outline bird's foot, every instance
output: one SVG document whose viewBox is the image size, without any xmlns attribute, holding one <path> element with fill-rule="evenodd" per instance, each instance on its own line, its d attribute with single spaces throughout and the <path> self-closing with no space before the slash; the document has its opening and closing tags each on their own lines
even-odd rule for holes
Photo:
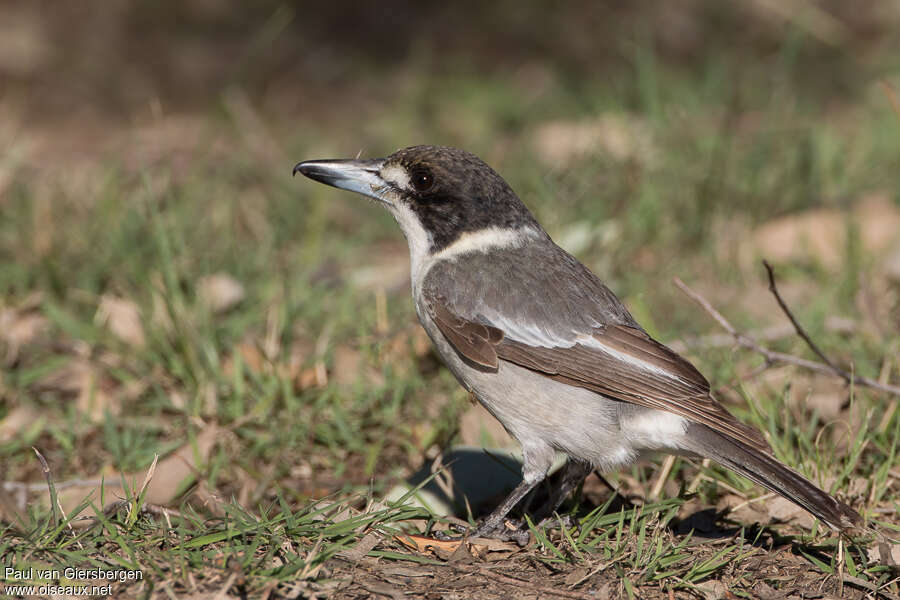
<svg viewBox="0 0 900 600">
<path fill-rule="evenodd" d="M 475 538 L 486 538 L 515 543 L 523 548 L 530 541 L 530 532 L 526 524 L 521 520 L 504 519 L 499 521 L 487 518 L 478 527 L 466 530 L 454 525 L 450 526 L 460 535 L 453 535 L 447 531 L 433 531 L 432 536 L 436 539 L 442 541 L 457 541 Z"/>
<path fill-rule="evenodd" d="M 499 521 L 488 518 L 477 528 L 468 537 L 478 537 L 494 539 L 507 542 L 513 542 L 522 547 L 528 544 L 531 535 L 527 526 L 523 520 L 504 519 Z"/>
<path fill-rule="evenodd" d="M 432 537 L 440 541 L 457 541 L 465 538 L 469 528 L 453 523 L 449 524 L 449 530 L 436 530 L 432 531 Z"/>
</svg>

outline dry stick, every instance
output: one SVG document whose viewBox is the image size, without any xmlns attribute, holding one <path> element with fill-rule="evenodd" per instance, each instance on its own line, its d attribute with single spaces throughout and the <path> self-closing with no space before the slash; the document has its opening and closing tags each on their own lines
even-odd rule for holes
<svg viewBox="0 0 900 600">
<path fill-rule="evenodd" d="M 844 582 L 868 591 L 878 596 L 882 596 L 890 600 L 900 600 L 900 596 L 899 596 L 884 589 L 884 586 L 880 586 L 864 580 L 860 578 L 852 576 L 848 574 L 844 574 L 843 577 Z M 893 583 L 892 581 L 887 584 Z"/>
<path fill-rule="evenodd" d="M 781 296 L 776 284 L 774 274 L 774 269 L 767 260 L 762 260 L 763 264 L 767 271 L 769 285 L 768 289 L 774 296 L 782 311 L 786 314 L 798 335 L 803 339 L 813 352 L 837 374 L 841 376 L 849 385 L 853 380 L 853 375 L 833 363 L 818 347 L 808 335 L 799 323 Z"/>
<path fill-rule="evenodd" d="M 770 363 L 782 363 L 795 365 L 819 373 L 842 376 L 827 364 L 802 358 L 789 354 L 773 351 L 758 344 L 754 339 L 743 334 L 736 330 L 726 318 L 720 313 L 701 295 L 690 288 L 680 278 L 676 277 L 672 279 L 676 286 L 705 310 L 724 329 L 733 336 L 738 345 L 756 352 L 761 355 Z M 870 378 L 854 375 L 850 378 L 854 385 L 866 387 L 900 396 L 900 386 L 884 384 Z"/>
<path fill-rule="evenodd" d="M 54 486 L 57 491 L 74 487 L 86 487 L 93 488 L 98 487 L 104 483 L 108 486 L 115 487 L 121 487 L 121 483 L 106 481 L 102 479 L 74 479 L 60 482 L 55 482 Z M 36 492 L 42 490 L 47 487 L 45 483 L 31 483 L 15 481 L 5 481 L 0 483 L 0 487 L 7 491 L 15 491 Z"/>
</svg>

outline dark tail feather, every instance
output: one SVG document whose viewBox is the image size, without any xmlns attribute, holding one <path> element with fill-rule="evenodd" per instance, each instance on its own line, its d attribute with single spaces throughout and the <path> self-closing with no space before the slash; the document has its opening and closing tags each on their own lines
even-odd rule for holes
<svg viewBox="0 0 900 600">
<path fill-rule="evenodd" d="M 735 440 L 730 439 L 702 425 L 692 424 L 686 433 L 693 446 L 692 450 L 702 456 L 711 458 L 756 483 L 787 498 L 827 524 L 833 529 L 844 532 L 863 527 L 863 519 L 857 512 L 845 504 L 837 500 L 792 469 L 784 465 L 772 456 L 761 452 Z"/>
</svg>

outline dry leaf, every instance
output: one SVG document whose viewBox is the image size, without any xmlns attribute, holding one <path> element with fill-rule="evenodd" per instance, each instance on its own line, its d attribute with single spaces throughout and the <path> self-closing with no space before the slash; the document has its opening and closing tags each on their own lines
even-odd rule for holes
<svg viewBox="0 0 900 600">
<path fill-rule="evenodd" d="M 374 386 L 382 386 L 385 382 L 384 375 L 370 365 L 366 363 L 360 351 L 350 346 L 342 345 L 334 348 L 332 377 L 339 386 L 347 387 L 352 385 L 364 377 L 367 384 Z"/>
<path fill-rule="evenodd" d="M 319 370 L 315 367 L 310 367 L 301 371 L 300 371 L 295 379 L 295 385 L 299 390 L 303 390 L 319 386 Z"/>
<path fill-rule="evenodd" d="M 8 365 L 12 364 L 18 356 L 20 349 L 30 343 L 41 333 L 47 329 L 48 322 L 42 315 L 36 312 L 11 309 L 0 310 L 0 341 L 6 348 L 4 363 Z"/>
<path fill-rule="evenodd" d="M 146 340 L 139 308 L 133 301 L 107 294 L 101 297 L 95 317 L 95 321 L 99 324 L 104 325 L 117 337 L 128 344 L 137 347 L 144 347 Z"/>
<path fill-rule="evenodd" d="M 47 375 L 38 382 L 37 387 L 44 390 L 52 390 L 74 396 L 78 410 L 93 422 L 98 422 L 104 419 L 107 413 L 114 415 L 120 414 L 121 406 L 115 393 L 115 383 L 107 377 L 89 361 L 81 358 L 74 358 L 62 368 Z"/>
<path fill-rule="evenodd" d="M 208 425 L 197 435 L 195 444 L 187 443 L 157 463 L 153 476 L 147 483 L 145 501 L 149 503 L 163 506 L 173 502 L 186 479 L 193 477 L 204 467 L 212 449 L 222 434 L 221 430 L 213 425 Z M 97 505 L 100 501 L 100 480 L 104 479 L 105 496 L 103 500 L 107 503 L 126 498 L 121 488 L 121 476 L 111 476 L 103 477 L 99 475 L 91 479 L 85 479 L 85 485 L 72 486 L 59 490 L 58 498 L 67 515 L 87 498 Z M 140 482 L 146 481 L 148 472 L 145 470 L 124 475 L 124 481 L 136 491 L 140 489 Z M 89 506 L 84 514 L 93 515 L 92 510 Z M 43 501 L 49 501 L 49 491 Z"/>
<path fill-rule="evenodd" d="M 636 160 L 646 164 L 653 161 L 657 153 L 648 129 L 643 121 L 635 117 L 616 113 L 608 113 L 595 118 L 576 121 L 553 121 L 539 126 L 535 132 L 532 144 L 538 156 L 544 163 L 557 168 L 563 168 L 571 164 L 573 160 L 583 159 L 603 152 L 621 161 Z"/>
<path fill-rule="evenodd" d="M 770 522 L 771 518 L 766 510 L 766 506 L 768 499 L 760 499 L 756 500 L 747 498 L 736 494 L 726 493 L 719 498 L 716 505 L 717 512 L 727 510 L 730 518 L 742 523 L 761 523 L 766 524 Z"/>
<path fill-rule="evenodd" d="M 590 572 L 587 568 L 583 567 L 579 567 L 574 569 L 565 577 L 564 582 L 566 586 L 570 588 L 580 582 L 587 577 Z"/>
<path fill-rule="evenodd" d="M 220 272 L 201 278 L 197 284 L 197 291 L 199 299 L 215 313 L 223 313 L 238 305 L 246 296 L 244 286 L 229 274 Z"/>
<path fill-rule="evenodd" d="M 369 532 L 353 547 L 348 550 L 340 551 L 338 555 L 352 562 L 358 562 L 377 546 L 381 539 L 380 535 L 373 532 Z"/>
<path fill-rule="evenodd" d="M 878 563 L 894 566 L 900 565 L 900 544 L 893 544 L 889 542 L 876 543 L 871 545 L 868 551 L 869 560 Z"/>
<path fill-rule="evenodd" d="M 449 540 L 444 540 L 418 535 L 399 535 L 393 538 L 412 550 L 425 554 L 433 554 L 443 560 L 457 560 L 469 554 L 477 558 L 484 559 L 488 553 L 500 552 L 511 553 L 520 551 L 521 547 L 513 543 L 489 538 L 464 538 Z"/>
<path fill-rule="evenodd" d="M 765 506 L 769 515 L 773 520 L 781 522 L 788 522 L 797 525 L 806 529 L 812 528 L 815 519 L 805 510 L 783 497 L 778 496 L 766 502 Z"/>
<path fill-rule="evenodd" d="M 723 582 L 716 580 L 710 580 L 697 584 L 696 588 L 700 590 L 706 600 L 725 600 L 728 596 L 728 588 Z"/>
<path fill-rule="evenodd" d="M 886 193 L 877 193 L 861 199 L 849 212 L 832 208 L 818 208 L 772 220 L 760 227 L 754 232 L 750 242 L 743 246 L 740 252 L 744 265 L 754 261 L 757 255 L 762 255 L 771 260 L 782 262 L 812 258 L 831 268 L 840 266 L 846 253 L 848 224 L 854 224 L 858 229 L 858 239 L 866 252 L 879 253 L 900 242 L 900 211 Z"/>
<path fill-rule="evenodd" d="M 827 422 L 840 416 L 842 407 L 849 394 L 847 387 L 841 379 L 835 377 L 809 376 L 798 374 L 791 379 L 791 402 L 796 406 L 802 406 L 807 413 L 817 412 L 821 419 Z"/>
<path fill-rule="evenodd" d="M 429 537 L 417 535 L 398 535 L 393 538 L 410 549 L 422 553 L 433 553 L 437 549 L 445 554 L 452 554 L 464 541 L 463 539 L 447 540 L 441 540 Z"/>
<path fill-rule="evenodd" d="M 477 548 L 479 553 L 492 552 L 517 552 L 522 548 L 514 543 L 491 538 L 471 537 L 466 540 L 472 548 Z"/>
<path fill-rule="evenodd" d="M 0 423 L 0 442 L 6 442 L 21 434 L 26 427 L 31 427 L 35 422 L 44 418 L 43 415 L 39 414 L 32 406 L 22 406 L 14 407 Z"/>
</svg>

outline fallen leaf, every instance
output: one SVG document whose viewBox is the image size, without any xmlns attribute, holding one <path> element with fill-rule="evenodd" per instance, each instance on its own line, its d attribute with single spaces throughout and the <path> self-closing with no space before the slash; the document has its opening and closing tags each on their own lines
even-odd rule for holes
<svg viewBox="0 0 900 600">
<path fill-rule="evenodd" d="M 516 552 L 522 548 L 513 542 L 505 541 L 491 538 L 475 537 L 466 538 L 470 546 L 478 549 L 479 553 L 490 552 Z"/>
<path fill-rule="evenodd" d="M 215 313 L 224 313 L 241 303 L 245 297 L 245 290 L 243 285 L 229 274 L 220 272 L 200 278 L 197 284 L 197 291 L 199 299 Z"/>
<path fill-rule="evenodd" d="M 222 431 L 214 425 L 207 425 L 196 437 L 195 443 L 187 443 L 157 463 L 153 477 L 147 483 L 145 501 L 152 504 L 164 506 L 172 502 L 183 489 L 185 482 L 194 477 L 203 468 L 213 448 L 222 435 Z M 98 475 L 93 478 L 84 479 L 85 484 L 69 486 L 59 490 L 58 497 L 64 511 L 69 514 L 87 498 L 97 506 L 100 502 L 100 481 L 103 480 L 105 491 L 103 500 L 107 503 L 126 498 L 121 488 L 122 477 Z M 124 474 L 124 480 L 135 492 L 140 489 L 140 485 L 147 477 L 147 470 Z M 86 510 L 78 514 L 93 515 L 90 505 Z M 49 502 L 49 491 L 43 496 L 43 502 Z"/>
<path fill-rule="evenodd" d="M 21 405 L 13 408 L 0 423 L 0 442 L 6 442 L 22 434 L 23 430 L 34 425 L 36 421 L 42 420 L 44 416 L 36 411 L 33 407 L 25 405 Z"/>
<path fill-rule="evenodd" d="M 347 550 L 338 552 L 338 555 L 352 562 L 358 562 L 368 554 L 372 550 L 376 547 L 381 540 L 381 536 L 373 532 L 369 532 L 353 547 Z"/>
<path fill-rule="evenodd" d="M 706 600 L 724 600 L 728 595 L 729 589 L 723 582 L 716 580 L 710 580 L 697 584 L 696 588 L 700 590 Z"/>
<path fill-rule="evenodd" d="M 889 566 L 895 566 L 900 565 L 900 544 L 891 543 L 886 541 L 872 544 L 868 550 L 868 554 L 869 560 L 878 563 L 885 564 Z"/>
<path fill-rule="evenodd" d="M 104 293 L 100 300 L 95 317 L 95 322 L 106 327 L 117 337 L 128 344 L 137 347 L 144 347 L 146 340 L 139 307 L 133 301 Z"/>
<path fill-rule="evenodd" d="M 104 419 L 107 413 L 114 415 L 120 414 L 121 404 L 116 394 L 116 384 L 91 362 L 83 358 L 74 358 L 61 368 L 49 374 L 37 382 L 37 388 L 43 390 L 51 390 L 75 397 L 76 405 L 80 413 L 96 423 Z"/>
<path fill-rule="evenodd" d="M 407 595 L 399 589 L 388 584 L 371 580 L 367 581 L 363 580 L 359 582 L 362 587 L 372 594 L 389 597 L 395 600 L 403 600 Z"/>
<path fill-rule="evenodd" d="M 823 421 L 830 421 L 840 416 L 842 407 L 849 394 L 849 390 L 841 379 L 833 377 L 797 375 L 791 378 L 791 392 L 790 401 L 796 406 L 804 407 L 805 411 L 809 413 L 816 412 Z"/>
<path fill-rule="evenodd" d="M 736 494 L 726 493 L 719 498 L 716 504 L 717 511 L 728 511 L 728 517 L 744 524 L 760 523 L 765 524 L 770 522 L 771 518 L 766 509 L 767 500 L 762 499 L 756 500 L 747 498 Z"/>
<path fill-rule="evenodd" d="M 6 347 L 5 356 L 3 360 L 4 364 L 10 365 L 17 359 L 20 349 L 34 341 L 40 334 L 47 330 L 48 323 L 47 319 L 37 312 L 12 309 L 0 310 L 0 342 Z"/>
<path fill-rule="evenodd" d="M 861 199 L 848 211 L 832 208 L 818 208 L 772 220 L 756 229 L 749 242 L 744 244 L 740 252 L 743 265 L 755 261 L 756 256 L 762 255 L 772 261 L 785 262 L 806 259 L 815 259 L 831 269 L 841 265 L 846 254 L 848 225 L 853 225 L 858 228 L 858 240 L 866 252 L 879 253 L 900 242 L 900 212 L 887 193 L 874 193 Z"/>
<path fill-rule="evenodd" d="M 299 372 L 295 379 L 295 385 L 299 390 L 303 390 L 315 387 L 320 387 L 320 376 L 319 374 L 320 370 L 316 367 L 309 367 Z"/>
<path fill-rule="evenodd" d="M 355 348 L 344 345 L 335 347 L 333 355 L 333 368 L 331 372 L 334 380 L 339 386 L 346 387 L 352 386 L 363 377 L 367 385 L 379 387 L 385 384 L 384 375 L 366 362 L 361 352 Z"/>
<path fill-rule="evenodd" d="M 432 554 L 443 560 L 455 561 L 471 556 L 481 559 L 485 559 L 488 553 L 512 553 L 521 551 L 521 547 L 513 543 L 495 539 L 478 537 L 443 540 L 425 536 L 412 535 L 397 535 L 394 539 L 410 549 L 425 554 Z"/>
<path fill-rule="evenodd" d="M 546 164 L 556 168 L 564 168 L 575 160 L 583 159 L 602 152 L 620 161 L 637 160 L 645 164 L 652 162 L 657 154 L 649 130 L 644 122 L 636 117 L 618 113 L 607 113 L 594 118 L 574 121 L 553 121 L 539 126 L 534 132 L 532 144 L 539 158 Z"/>
<path fill-rule="evenodd" d="M 780 496 L 778 496 L 766 502 L 765 507 L 770 517 L 775 521 L 794 524 L 807 529 L 812 528 L 815 519 L 812 515 L 789 500 Z"/>
<path fill-rule="evenodd" d="M 434 553 L 436 548 L 446 554 L 452 554 L 465 541 L 462 539 L 444 540 L 418 535 L 395 535 L 394 539 L 410 549 L 422 553 Z"/>
<path fill-rule="evenodd" d="M 565 577 L 564 582 L 567 587 L 572 587 L 587 577 L 590 571 L 584 567 L 579 567 L 574 569 Z"/>
</svg>

